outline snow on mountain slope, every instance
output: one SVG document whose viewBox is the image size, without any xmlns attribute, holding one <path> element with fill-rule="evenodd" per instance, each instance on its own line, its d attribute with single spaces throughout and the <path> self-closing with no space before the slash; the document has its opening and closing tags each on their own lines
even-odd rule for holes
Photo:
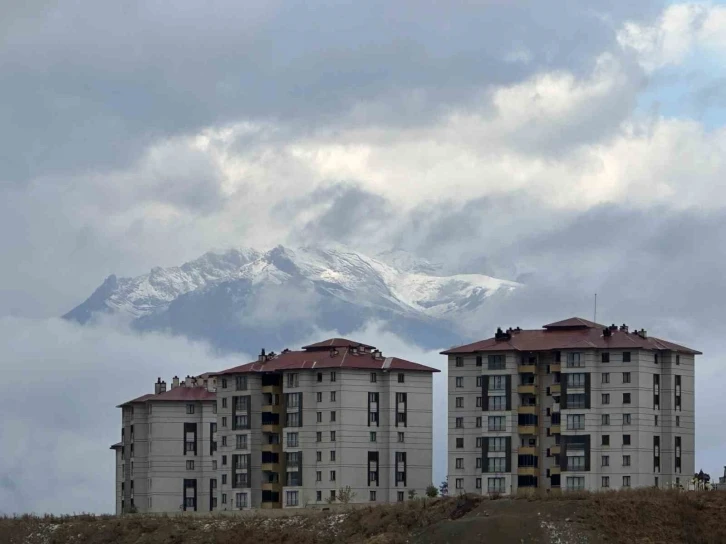
<svg viewBox="0 0 726 544">
<path fill-rule="evenodd" d="M 428 318 L 444 318 L 447 314 L 477 305 L 496 292 L 513 290 L 521 284 L 483 275 L 467 274 L 445 276 L 436 274 L 440 267 L 401 251 L 387 252 L 373 258 L 340 246 L 292 249 L 278 246 L 264 253 L 249 249 L 235 249 L 219 252 L 209 252 L 197 259 L 179 266 L 165 269 L 156 267 L 148 274 L 134 278 L 109 278 L 89 299 L 65 316 L 70 318 L 102 311 L 125 314 L 137 319 L 162 312 L 177 298 L 191 292 L 200 293 L 222 283 L 240 280 L 250 281 L 252 288 L 291 284 L 312 287 L 331 296 L 361 307 L 383 309 L 397 313 Z"/>
</svg>

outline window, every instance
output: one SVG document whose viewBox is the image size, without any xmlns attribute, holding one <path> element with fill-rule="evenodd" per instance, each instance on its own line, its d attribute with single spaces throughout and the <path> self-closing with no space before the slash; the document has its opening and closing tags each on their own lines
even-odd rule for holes
<svg viewBox="0 0 726 544">
<path fill-rule="evenodd" d="M 584 414 L 567 414 L 567 430 L 580 430 L 584 429 Z"/>
<path fill-rule="evenodd" d="M 336 441 L 336 431 L 330 431 L 330 441 L 332 442 Z"/>
<path fill-rule="evenodd" d="M 215 401 L 212 405 L 212 410 L 213 414 L 217 414 L 217 402 Z"/>
<path fill-rule="evenodd" d="M 602 352 L 604 353 L 601 353 L 601 361 L 602 363 L 606 363 L 610 362 L 610 354 L 606 352 Z"/>
<path fill-rule="evenodd" d="M 222 465 L 225 466 L 227 465 L 227 457 L 226 455 L 222 455 Z"/>
<path fill-rule="evenodd" d="M 676 357 L 676 361 L 675 359 L 676 365 L 680 365 L 680 355 L 677 354 Z"/>
<path fill-rule="evenodd" d="M 456 417 L 455 422 L 456 429 L 457 428 L 463 428 L 463 417 Z"/>
<path fill-rule="evenodd" d="M 370 442 L 376 442 L 377 437 L 376 432 L 370 432 Z"/>
<path fill-rule="evenodd" d="M 623 437 L 623 445 L 631 445 L 631 435 L 627 434 L 624 434 Z"/>
<path fill-rule="evenodd" d="M 480 469 L 482 468 L 482 458 L 480 457 L 476 457 L 475 462 L 475 468 Z"/>
<path fill-rule="evenodd" d="M 680 425 L 680 416 L 676 416 L 675 420 L 676 424 L 676 427 L 679 427 Z"/>
<path fill-rule="evenodd" d="M 506 452 L 506 441 L 505 437 L 491 437 L 487 438 L 488 442 L 488 447 L 490 452 Z"/>
<path fill-rule="evenodd" d="M 572 388 L 579 387 L 585 387 L 586 378 L 586 374 L 582 373 L 566 373 L 567 379 L 567 386 Z"/>
<path fill-rule="evenodd" d="M 299 385 L 299 374 L 297 373 L 289 373 L 291 374 L 287 374 L 287 387 L 298 387 Z"/>
<path fill-rule="evenodd" d="M 403 502 L 404 500 L 404 492 L 400 491 L 397 494 L 397 501 L 399 502 Z"/>
<path fill-rule="evenodd" d="M 601 487 L 606 488 L 610 487 L 609 486 L 609 476 L 602 476 L 601 481 Z"/>
<path fill-rule="evenodd" d="M 569 409 L 586 408 L 587 399 L 585 394 L 567 394 L 567 408 Z"/>
<path fill-rule="evenodd" d="M 476 366 L 481 367 L 482 365 L 483 359 L 481 355 L 477 355 L 476 358 Z"/>
<path fill-rule="evenodd" d="M 222 427 L 225 428 L 227 427 L 227 417 L 222 417 Z"/>
<path fill-rule="evenodd" d="M 464 362 L 463 357 L 458 357 L 458 355 L 455 359 L 455 366 L 458 367 L 462 367 L 464 366 Z"/>
<path fill-rule="evenodd" d="M 247 377 L 245 376 L 237 376 L 235 379 L 235 387 L 237 391 L 243 391 L 248 389 Z"/>
<path fill-rule="evenodd" d="M 404 432 L 398 432 L 398 441 L 399 443 L 403 443 L 404 441 Z"/>
<path fill-rule="evenodd" d="M 322 500 L 322 491 L 316 491 L 316 502 L 321 502 Z"/>
<path fill-rule="evenodd" d="M 247 493 L 236 493 L 235 498 L 235 507 L 239 509 L 246 508 L 248 507 L 247 497 Z M 223 503 L 227 502 L 226 501 L 226 495 L 224 495 Z"/>
<path fill-rule="evenodd" d="M 505 493 L 505 478 L 501 477 L 496 478 L 487 478 L 487 493 Z"/>
<path fill-rule="evenodd" d="M 477 416 L 476 419 L 476 425 L 475 423 L 476 428 L 481 428 L 482 426 L 482 418 L 481 416 Z"/>
<path fill-rule="evenodd" d="M 609 446 L 610 444 L 609 435 L 602 435 L 601 440 L 601 445 L 605 446 Z"/>
<path fill-rule="evenodd" d="M 463 463 L 463 458 L 456 458 L 455 462 L 456 466 L 456 469 L 462 469 L 464 468 Z"/>
<path fill-rule="evenodd" d="M 194 460 L 187 460 L 186 463 L 186 470 L 194 470 Z"/>
<path fill-rule="evenodd" d="M 373 371 L 370 375 L 370 382 L 372 383 L 376 383 L 377 381 L 377 374 L 374 372 Z"/>
<path fill-rule="evenodd" d="M 457 388 L 463 388 L 463 377 L 456 377 L 455 379 L 455 383 Z"/>
<path fill-rule="evenodd" d="M 316 462 L 322 462 L 322 453 L 321 451 L 317 451 L 316 454 Z"/>
<path fill-rule="evenodd" d="M 369 491 L 369 501 L 374 502 L 376 501 L 376 491 Z"/>
<path fill-rule="evenodd" d="M 574 477 L 568 476 L 566 479 L 566 489 L 571 491 L 580 490 L 584 490 L 585 478 L 583 477 Z"/>
<path fill-rule="evenodd" d="M 609 466 L 609 456 L 607 455 L 603 455 L 601 458 L 602 463 L 601 463 L 603 467 L 605 467 Z"/>
<path fill-rule="evenodd" d="M 489 396 L 488 399 L 488 405 L 487 409 L 490 411 L 504 411 L 506 408 L 506 396 Z"/>
<path fill-rule="evenodd" d="M 336 452 L 335 450 L 331 450 L 330 453 L 330 461 L 332 462 L 336 461 Z"/>
<path fill-rule="evenodd" d="M 322 402 L 322 392 L 317 392 L 316 395 L 316 401 L 318 402 Z"/>
<path fill-rule="evenodd" d="M 316 471 L 316 481 L 318 482 L 322 481 L 322 471 Z"/>
<path fill-rule="evenodd" d="M 503 431 L 506 429 L 505 420 L 505 416 L 488 416 L 488 431 Z"/>
<path fill-rule="evenodd" d="M 227 474 L 222 474 L 221 479 L 222 486 L 227 484 Z"/>
<path fill-rule="evenodd" d="M 330 422 L 335 422 L 336 420 L 336 413 L 335 411 L 331 411 L 330 414 Z"/>
<path fill-rule="evenodd" d="M 318 431 L 317 433 L 316 431 L 316 442 L 322 442 L 322 432 Z"/>
<path fill-rule="evenodd" d="M 601 417 L 601 425 L 605 426 L 606 425 L 610 425 L 610 415 L 608 414 L 602 414 Z"/>
<path fill-rule="evenodd" d="M 567 355 L 567 367 L 571 368 L 580 367 L 584 367 L 584 359 L 581 353 L 573 352 L 569 352 Z"/>
<path fill-rule="evenodd" d="M 629 372 L 624 372 L 622 375 L 622 383 L 631 383 L 631 373 Z"/>
<path fill-rule="evenodd" d="M 335 391 L 331 391 L 330 394 L 330 400 L 331 402 L 335 402 L 336 400 L 336 393 Z"/>
<path fill-rule="evenodd" d="M 405 379 L 405 377 L 403 373 L 399 373 L 398 376 L 398 383 L 404 383 Z"/>
<path fill-rule="evenodd" d="M 318 423 L 322 423 L 322 412 L 317 412 L 316 415 L 316 422 Z"/>
<path fill-rule="evenodd" d="M 623 455 L 623 457 L 622 462 L 623 466 L 630 466 L 631 464 L 631 459 L 630 455 Z"/>
<path fill-rule="evenodd" d="M 481 489 L 482 485 L 482 478 L 476 478 L 475 483 L 475 488 L 477 489 Z M 478 459 L 479 462 L 482 460 Z"/>
<path fill-rule="evenodd" d="M 630 425 L 631 423 L 631 414 L 623 414 L 623 425 Z"/>
<path fill-rule="evenodd" d="M 223 398 L 222 399 L 222 408 L 227 408 L 227 398 L 225 397 Z"/>
<path fill-rule="evenodd" d="M 464 398 L 462 397 L 456 397 L 455 401 L 456 403 L 456 408 L 462 408 L 463 406 L 463 402 Z"/>
<path fill-rule="evenodd" d="M 476 398 L 476 407 L 482 408 L 482 397 L 478 396 Z"/>
<path fill-rule="evenodd" d="M 479 449 L 482 447 L 483 443 L 483 437 L 476 437 L 476 448 Z"/>
<path fill-rule="evenodd" d="M 504 355 L 488 355 L 488 370 L 498 370 L 505 369 L 506 365 Z"/>
<path fill-rule="evenodd" d="M 227 389 L 227 379 L 222 379 L 221 382 L 222 389 Z"/>
<path fill-rule="evenodd" d="M 462 449 L 464 446 L 464 439 L 461 437 L 457 437 L 456 440 L 456 448 L 458 449 Z"/>
<path fill-rule="evenodd" d="M 631 362 L 631 353 L 629 352 L 623 352 L 622 358 L 623 362 Z"/>
<path fill-rule="evenodd" d="M 623 476 L 622 481 L 623 479 L 623 487 L 628 488 L 630 487 L 631 483 L 631 477 L 629 476 Z"/>
<path fill-rule="evenodd" d="M 605 405 L 610 403 L 610 395 L 607 393 L 603 393 L 602 396 L 602 404 Z"/>
<path fill-rule="evenodd" d="M 572 471 L 580 471 L 585 469 L 585 455 L 579 456 L 571 456 L 567 455 L 567 470 Z"/>
<path fill-rule="evenodd" d="M 601 378 L 601 382 L 604 383 L 610 383 L 609 374 L 610 373 L 602 373 Z"/>
<path fill-rule="evenodd" d="M 335 371 L 331 371 L 330 374 L 330 381 L 332 382 L 336 382 L 336 373 Z"/>
<path fill-rule="evenodd" d="M 630 404 L 631 402 L 631 393 L 623 393 L 623 404 Z"/>
<path fill-rule="evenodd" d="M 287 446 L 290 447 L 298 447 L 298 433 L 296 432 L 290 432 L 288 433 L 287 434 Z"/>
<path fill-rule="evenodd" d="M 317 375 L 317 382 L 322 382 L 323 380 L 323 376 L 322 372 L 318 372 Z"/>
<path fill-rule="evenodd" d="M 654 418 L 654 426 L 656 426 L 657 427 L 659 423 L 658 416 L 659 415 L 655 415 Z"/>
<path fill-rule="evenodd" d="M 194 414 L 194 404 L 187 404 L 186 407 L 186 413 L 189 414 Z"/>
<path fill-rule="evenodd" d="M 463 489 L 463 478 L 457 478 L 455 481 L 455 488 L 458 489 Z"/>
<path fill-rule="evenodd" d="M 506 389 L 506 376 L 489 376 L 488 391 L 497 391 Z"/>
<path fill-rule="evenodd" d="M 218 464 L 217 460 L 213 460 L 212 463 L 212 468 L 215 472 L 218 468 Z"/>
<path fill-rule="evenodd" d="M 476 387 L 481 387 L 483 383 L 483 379 L 482 376 L 477 376 L 476 379 Z"/>
<path fill-rule="evenodd" d="M 487 458 L 487 462 L 488 466 L 487 465 L 488 472 L 496 473 L 499 472 L 506 472 L 506 459 L 503 457 L 491 457 Z"/>
<path fill-rule="evenodd" d="M 298 504 L 298 491 L 287 491 L 286 494 L 286 505 L 289 506 L 297 506 Z"/>
<path fill-rule="evenodd" d="M 330 473 L 330 481 L 335 481 L 336 479 L 336 472 L 335 470 L 331 470 Z"/>
</svg>

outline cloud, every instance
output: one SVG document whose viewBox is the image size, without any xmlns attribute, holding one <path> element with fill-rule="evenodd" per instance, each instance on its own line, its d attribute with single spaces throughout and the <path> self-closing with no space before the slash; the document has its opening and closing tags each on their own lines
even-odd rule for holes
<svg viewBox="0 0 726 544">
<path fill-rule="evenodd" d="M 59 320 L 36 320 L 0 317 L 0 342 L 4 350 L 4 379 L 0 388 L 0 408 L 4 414 L 0 441 L 4 447 L 0 463 L 0 513 L 47 513 L 114 512 L 114 495 L 115 457 L 109 447 L 120 440 L 120 411 L 116 405 L 153 391 L 153 384 L 159 375 L 168 382 L 174 374 L 181 376 L 232 367 L 252 359 L 248 356 L 217 358 L 204 345 L 158 335 L 135 335 L 104 325 L 94 328 L 84 328 Z"/>
</svg>

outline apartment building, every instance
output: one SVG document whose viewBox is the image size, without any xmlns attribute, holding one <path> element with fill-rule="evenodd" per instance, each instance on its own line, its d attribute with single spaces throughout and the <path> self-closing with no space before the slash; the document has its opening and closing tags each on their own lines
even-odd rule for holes
<svg viewBox="0 0 726 544">
<path fill-rule="evenodd" d="M 159 378 L 153 393 L 122 404 L 122 442 L 115 444 L 117 481 L 117 511 L 166 512 L 183 510 L 206 511 L 258 508 L 296 508 L 340 502 L 340 489 L 350 489 L 353 503 L 384 503 L 405 500 L 411 490 L 421 496 L 432 479 L 432 373 L 439 370 L 395 357 L 386 357 L 374 347 L 349 340 L 336 338 L 303 347 L 300 351 L 285 350 L 278 354 L 262 352 L 257 361 L 218 372 L 173 381 L 170 391 Z"/>
<path fill-rule="evenodd" d="M 495 337 L 447 350 L 449 375 L 448 462 L 450 492 L 513 494 L 520 490 L 544 489 L 599 490 L 684 484 L 695 471 L 694 362 L 698 351 L 647 335 L 645 329 L 630 331 L 628 326 L 604 326 L 577 317 L 549 324 L 538 330 L 497 329 Z"/>
</svg>

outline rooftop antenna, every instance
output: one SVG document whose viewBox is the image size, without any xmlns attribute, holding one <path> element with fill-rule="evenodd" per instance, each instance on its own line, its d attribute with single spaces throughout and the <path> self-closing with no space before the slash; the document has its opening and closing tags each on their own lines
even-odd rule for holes
<svg viewBox="0 0 726 544">
<path fill-rule="evenodd" d="M 595 293 L 594 298 L 594 318 L 593 320 L 596 324 L 597 322 L 597 293 Z"/>
</svg>

